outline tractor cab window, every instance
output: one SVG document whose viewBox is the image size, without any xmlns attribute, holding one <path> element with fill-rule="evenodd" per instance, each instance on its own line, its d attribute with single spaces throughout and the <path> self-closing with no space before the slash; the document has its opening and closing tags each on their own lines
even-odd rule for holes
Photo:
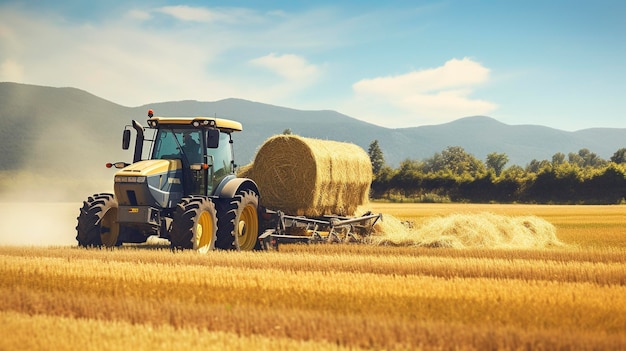
<svg viewBox="0 0 626 351">
<path fill-rule="evenodd" d="M 191 164 L 202 163 L 202 151 L 201 147 L 203 138 L 201 130 L 193 129 L 160 129 L 157 136 L 152 159 L 180 159 L 184 162 Z"/>
</svg>

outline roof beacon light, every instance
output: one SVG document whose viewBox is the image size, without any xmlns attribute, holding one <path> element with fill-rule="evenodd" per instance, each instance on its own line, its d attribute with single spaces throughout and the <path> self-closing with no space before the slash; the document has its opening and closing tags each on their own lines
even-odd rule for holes
<svg viewBox="0 0 626 351">
<path fill-rule="evenodd" d="M 148 116 L 149 118 L 153 117 L 154 113 L 153 115 L 153 111 L 154 110 L 150 109 L 148 111 Z"/>
</svg>

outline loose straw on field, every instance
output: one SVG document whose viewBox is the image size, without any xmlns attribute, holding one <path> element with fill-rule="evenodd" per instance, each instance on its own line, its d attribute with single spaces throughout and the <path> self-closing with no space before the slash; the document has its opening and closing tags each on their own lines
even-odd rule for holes
<svg viewBox="0 0 626 351">
<path fill-rule="evenodd" d="M 353 215 L 359 205 L 367 202 L 372 178 L 371 162 L 366 152 L 357 145 L 334 141 L 313 139 L 290 135 L 280 135 L 269 138 L 259 149 L 252 164 L 243 167 L 239 173 L 239 177 L 248 177 L 256 182 L 261 192 L 261 205 L 293 215 L 317 216 L 327 214 Z"/>
<path fill-rule="evenodd" d="M 482 213 L 478 214 L 456 214 L 433 218 L 426 221 L 418 228 L 409 228 L 393 216 L 385 216 L 383 221 L 376 225 L 375 230 L 376 234 L 370 239 L 373 244 L 386 245 L 464 248 L 539 248 L 564 245 L 556 238 L 556 228 L 550 223 L 536 216 L 521 216 L 515 217 L 498 215 L 491 213 Z"/>
</svg>

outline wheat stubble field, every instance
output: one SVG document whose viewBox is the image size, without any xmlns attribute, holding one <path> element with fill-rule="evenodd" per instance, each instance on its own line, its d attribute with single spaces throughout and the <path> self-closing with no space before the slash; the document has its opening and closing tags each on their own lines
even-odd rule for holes
<svg viewBox="0 0 626 351">
<path fill-rule="evenodd" d="M 374 210 L 419 225 L 429 218 L 457 213 L 493 213 L 506 216 L 535 215 L 553 224 L 562 245 L 530 249 L 468 248 L 464 249 L 359 245 L 282 246 L 279 252 L 212 252 L 205 256 L 190 252 L 174 252 L 158 247 L 125 247 L 113 250 L 88 250 L 64 246 L 46 247 L 0 246 L 0 319 L 1 327 L 0 350 L 39 349 L 94 350 L 315 349 L 536 350 L 626 350 L 626 206 L 568 206 L 417 204 L 372 204 Z"/>
</svg>

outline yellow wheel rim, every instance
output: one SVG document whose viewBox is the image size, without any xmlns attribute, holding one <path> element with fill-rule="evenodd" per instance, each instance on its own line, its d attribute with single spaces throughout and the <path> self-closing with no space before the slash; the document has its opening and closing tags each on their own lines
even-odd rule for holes
<svg viewBox="0 0 626 351">
<path fill-rule="evenodd" d="M 213 223 L 213 219 L 209 213 L 204 210 L 200 215 L 196 227 L 197 245 L 196 249 L 201 252 L 205 253 L 211 250 L 213 241 L 214 243 Z"/>
<path fill-rule="evenodd" d="M 101 235 L 101 240 L 103 245 L 107 247 L 112 247 L 116 245 L 118 239 L 119 233 L 119 223 L 116 221 L 117 217 L 117 208 L 113 207 L 108 209 L 101 221 L 100 229 Z"/>
<path fill-rule="evenodd" d="M 239 248 L 242 250 L 250 250 L 254 249 L 257 240 L 258 230 L 258 219 L 256 207 L 253 205 L 249 204 L 244 207 L 242 212 L 238 223 L 236 229 L 237 229 Z"/>
</svg>

